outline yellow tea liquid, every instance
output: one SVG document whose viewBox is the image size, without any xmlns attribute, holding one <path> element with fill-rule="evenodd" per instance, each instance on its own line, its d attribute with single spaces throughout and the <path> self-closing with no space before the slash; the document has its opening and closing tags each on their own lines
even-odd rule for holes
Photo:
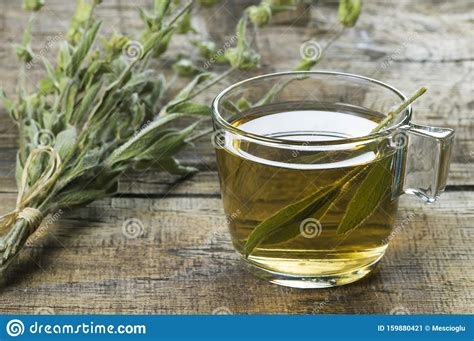
<svg viewBox="0 0 474 341">
<path fill-rule="evenodd" d="M 370 133 L 382 116 L 376 113 L 359 108 L 309 103 L 299 104 L 297 109 L 292 103 L 251 109 L 231 124 L 243 131 L 282 140 L 282 148 L 277 148 L 238 139 L 225 132 L 226 144 L 216 150 L 224 206 L 233 243 L 238 252 L 243 255 L 245 243 L 254 228 L 260 223 L 282 209 L 341 179 L 352 170 L 365 167 L 376 162 L 383 162 L 388 165 L 385 176 L 390 177 L 393 185 L 393 154 L 381 157 L 376 150 L 359 152 L 329 152 L 326 156 L 321 152 L 296 150 L 284 146 L 284 140 L 299 141 L 305 143 L 363 136 Z M 256 270 L 260 269 L 270 274 L 270 280 L 279 284 L 279 274 L 284 278 L 280 283 L 304 288 L 306 279 L 309 287 L 322 287 L 349 283 L 366 275 L 384 254 L 395 218 L 398 200 L 392 198 L 393 186 L 388 186 L 383 196 L 367 219 L 356 228 L 345 233 L 336 233 L 337 228 L 355 191 L 364 179 L 351 185 L 352 189 L 343 195 L 321 220 L 316 221 L 307 216 L 298 221 L 301 233 L 291 238 L 272 238 L 259 244 L 245 259 Z M 296 283 L 291 283 L 293 276 Z"/>
</svg>

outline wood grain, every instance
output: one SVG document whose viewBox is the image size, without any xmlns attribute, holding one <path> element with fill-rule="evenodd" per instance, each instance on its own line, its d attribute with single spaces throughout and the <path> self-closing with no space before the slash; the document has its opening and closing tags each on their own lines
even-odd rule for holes
<svg viewBox="0 0 474 341">
<path fill-rule="evenodd" d="M 201 172 L 183 181 L 162 173 L 126 174 L 122 177 L 117 195 L 74 211 L 61 213 L 58 221 L 43 223 L 49 234 L 42 233 L 26 248 L 0 289 L 0 313 L 30 313 L 48 310 L 54 313 L 87 313 L 176 314 L 211 313 L 217 309 L 226 309 L 235 314 L 259 313 L 282 314 L 390 313 L 395 308 L 414 314 L 449 313 L 474 313 L 474 273 L 473 264 L 474 208 L 473 175 L 474 147 L 472 111 L 474 107 L 472 77 L 473 47 L 472 43 L 473 23 L 469 15 L 470 1 L 376 1 L 364 2 L 363 14 L 356 28 L 347 32 L 329 51 L 318 68 L 362 74 L 380 79 L 408 93 L 425 84 L 430 92 L 414 107 L 416 123 L 456 128 L 456 141 L 448 189 L 439 203 L 427 207 L 413 197 L 403 197 L 399 214 L 399 229 L 378 269 L 368 278 L 354 284 L 333 289 L 303 291 L 275 286 L 256 279 L 242 268 L 227 233 L 211 143 L 207 137 L 198 142 L 195 150 L 187 150 L 180 156 L 186 163 L 198 166 Z M 260 30 L 258 45 L 264 61 L 261 73 L 287 70 L 298 62 L 300 45 L 310 38 L 323 43 L 337 31 L 335 1 L 320 1 L 312 9 L 310 22 L 305 26 L 276 25 Z M 0 86 L 12 93 L 17 83 L 17 71 L 13 67 L 15 60 L 10 45 L 17 41 L 27 19 L 18 2 L 0 0 Z M 18 133 L 5 112 L 0 110 L 0 213 L 15 206 L 16 189 L 13 172 Z M 220 8 L 201 11 L 195 25 L 217 40 L 232 33 L 233 25 L 245 1 L 223 1 Z M 105 1 L 97 13 L 104 21 L 105 31 L 134 31 L 140 28 L 134 6 L 150 6 L 150 1 L 143 0 L 131 2 Z M 34 35 L 36 48 L 41 49 L 48 37 L 53 37 L 65 28 L 73 7 L 72 2 L 51 0 L 40 14 Z M 143 223 L 143 232 L 138 238 L 129 238 L 123 231 L 124 223 L 137 218 Z M 221 84 L 205 94 L 201 100 L 210 101 L 225 84 Z M 183 40 L 172 46 L 168 59 L 183 51 Z M 42 71 L 38 64 L 27 76 L 32 81 L 38 78 Z M 227 82 L 247 77 L 256 73 L 243 72 Z M 400 225 L 413 211 L 415 216 L 406 224 Z"/>
</svg>

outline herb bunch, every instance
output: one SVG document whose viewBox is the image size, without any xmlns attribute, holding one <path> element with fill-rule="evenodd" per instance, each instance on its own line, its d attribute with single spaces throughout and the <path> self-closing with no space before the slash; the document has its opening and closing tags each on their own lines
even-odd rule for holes
<svg viewBox="0 0 474 341">
<path fill-rule="evenodd" d="M 9 99 L 4 91 L 0 91 L 1 100 L 19 129 L 20 141 L 16 164 L 16 178 L 19 191 L 15 210 L 0 217 L 0 273 L 6 269 L 25 243 L 30 235 L 35 232 L 45 216 L 60 209 L 83 205 L 116 192 L 120 173 L 130 169 L 147 169 L 151 167 L 180 175 L 190 174 L 197 169 L 181 165 L 174 155 L 200 135 L 195 132 L 197 127 L 204 119 L 208 119 L 209 106 L 192 101 L 194 97 L 224 77 L 201 71 L 174 96 L 169 94 L 171 88 L 162 73 L 148 67 L 150 60 L 163 56 L 173 36 L 191 31 L 190 14 L 195 4 L 212 5 L 214 1 L 190 1 L 186 3 L 170 0 L 155 0 L 153 12 L 138 11 L 145 27 L 137 42 L 115 32 L 107 39 L 99 35 L 101 23 L 95 19 L 93 13 L 100 0 L 79 0 L 65 41 L 60 43 L 56 64 L 42 57 L 47 76 L 40 80 L 34 93 L 27 93 L 23 78 L 15 100 Z M 230 63 L 233 69 L 256 66 L 241 56 L 254 54 L 246 40 L 244 29 L 240 27 L 241 32 Z M 33 20 L 30 20 L 24 34 L 22 44 L 16 46 L 16 53 L 22 64 L 22 74 L 35 57 L 30 45 Z M 44 3 L 39 0 L 25 0 L 25 10 L 39 11 Z M 175 123 L 188 125 L 177 129 Z"/>
<path fill-rule="evenodd" d="M 247 28 L 250 22 L 255 27 L 268 24 L 272 13 L 290 8 L 294 1 L 266 0 L 246 10 L 237 25 L 235 46 L 226 49 L 223 55 L 218 54 L 215 43 L 191 41 L 203 58 L 218 56 L 217 61 L 231 66 L 224 73 L 217 75 L 197 67 L 191 60 L 181 59 L 172 66 L 176 74 L 193 78 L 175 95 L 171 94 L 172 83 L 162 73 L 150 67 L 150 63 L 164 54 L 176 34 L 196 33 L 190 22 L 194 6 L 212 6 L 219 0 L 154 0 L 153 10 L 149 12 L 139 9 L 144 28 L 137 40 L 115 33 L 107 38 L 100 36 L 101 22 L 94 19 L 94 11 L 102 0 L 77 0 L 77 7 L 64 41 L 60 44 L 56 62 L 41 58 L 47 75 L 38 82 L 34 92 L 26 91 L 25 74 L 27 67 L 38 60 L 31 48 L 32 19 L 28 24 L 21 44 L 14 47 L 21 64 L 19 88 L 13 100 L 0 89 L 0 99 L 19 129 L 19 148 L 16 161 L 16 180 L 19 191 L 15 209 L 0 217 L 0 276 L 7 269 L 28 239 L 39 227 L 44 217 L 59 210 L 87 204 L 117 192 L 119 174 L 131 169 L 145 170 L 151 167 L 179 175 L 191 174 L 197 170 L 179 163 L 174 155 L 203 134 L 195 131 L 200 123 L 209 118 L 210 106 L 194 101 L 197 96 L 238 69 L 259 67 L 260 57 L 249 42 Z M 38 12 L 44 4 L 44 0 L 24 0 L 24 10 Z M 308 70 L 320 60 L 302 59 L 297 70 Z M 360 7 L 352 11 L 351 21 L 346 26 L 354 26 Z M 340 1 L 339 16 L 342 8 L 360 1 Z"/>
</svg>

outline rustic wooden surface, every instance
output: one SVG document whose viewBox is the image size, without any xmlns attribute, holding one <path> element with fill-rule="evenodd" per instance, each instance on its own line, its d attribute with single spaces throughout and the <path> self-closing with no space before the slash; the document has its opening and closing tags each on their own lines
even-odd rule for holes
<svg viewBox="0 0 474 341">
<path fill-rule="evenodd" d="M 431 91 L 416 106 L 415 121 L 424 124 L 453 127 L 457 133 L 449 185 L 440 202 L 428 207 L 414 198 L 404 197 L 401 202 L 399 222 L 416 212 L 396 235 L 378 269 L 369 278 L 348 286 L 331 289 L 305 291 L 280 287 L 258 280 L 241 268 L 226 231 L 212 148 L 208 139 L 203 139 L 195 149 L 182 154 L 183 161 L 198 166 L 202 172 L 184 182 L 160 173 L 124 174 L 117 196 L 62 215 L 50 228 L 50 236 L 37 239 L 26 250 L 0 290 L 0 313 L 185 313 L 229 312 L 235 314 L 260 313 L 319 313 L 473 313 L 474 274 L 473 263 L 474 210 L 473 73 L 473 26 L 471 1 L 365 1 L 363 13 L 356 28 L 346 33 L 330 50 L 319 68 L 362 74 L 383 80 L 408 93 L 425 84 Z M 261 30 L 258 42 L 264 61 L 262 72 L 287 70 L 298 61 L 300 44 L 311 38 L 323 42 L 336 32 L 334 1 L 321 1 L 312 9 L 310 25 L 272 26 Z M 11 43 L 18 41 L 27 17 L 20 9 L 20 1 L 0 0 L 0 85 L 10 91 L 15 88 L 17 75 Z M 0 213 L 13 207 L 16 195 L 13 171 L 17 134 L 3 110 L 0 116 Z M 41 49 L 48 37 L 53 37 L 66 28 L 74 1 L 49 0 L 40 15 L 35 31 L 35 47 Z M 140 28 L 134 6 L 149 6 L 150 1 L 105 0 L 98 13 L 106 22 L 106 30 L 129 31 Z M 196 24 L 217 39 L 232 31 L 231 18 L 240 15 L 234 1 L 222 1 L 222 6 L 202 14 Z M 122 224 L 133 217 L 143 222 L 144 233 L 138 238 L 127 238 L 122 232 Z M 38 64 L 27 76 L 33 80 L 41 71 Z M 223 85 L 205 94 L 209 101 Z M 246 72 L 235 78 L 243 78 L 252 73 Z M 181 51 L 179 43 L 172 51 Z"/>
</svg>

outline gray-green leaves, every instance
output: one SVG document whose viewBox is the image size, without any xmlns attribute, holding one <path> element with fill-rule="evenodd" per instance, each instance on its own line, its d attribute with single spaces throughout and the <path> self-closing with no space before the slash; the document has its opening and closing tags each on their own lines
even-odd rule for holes
<svg viewBox="0 0 474 341">
<path fill-rule="evenodd" d="M 143 32 L 134 40 L 120 34 L 99 38 L 100 23 L 94 19 L 93 13 L 100 0 L 77 0 L 77 6 L 67 35 L 68 41 L 60 42 L 56 62 L 41 58 L 46 71 L 32 94 L 20 87 L 15 100 L 11 100 L 0 88 L 0 99 L 20 129 L 20 148 L 17 154 L 16 179 L 26 190 L 20 196 L 16 209 L 8 215 L 11 219 L 0 221 L 0 271 L 6 268 L 10 261 L 39 223 L 39 218 L 35 220 L 34 226 L 25 226 L 28 222 L 17 217 L 26 204 L 39 217 L 58 209 L 85 204 L 113 193 L 117 190 L 119 176 L 126 170 L 155 168 L 182 176 L 196 172 L 195 168 L 180 164 L 175 155 L 198 135 L 193 133 L 206 115 L 210 113 L 209 107 L 194 100 L 198 94 L 221 78 L 216 78 L 182 59 L 174 67 L 175 73 L 195 77 L 175 95 L 176 89 L 172 89 L 161 70 L 148 68 L 148 61 L 164 53 L 175 32 L 182 33 L 192 30 L 190 23 L 193 0 L 184 5 L 172 0 L 155 0 L 152 13 L 140 12 L 145 26 Z M 32 24 L 30 20 L 21 43 L 16 49 L 19 59 L 27 65 L 35 58 L 30 47 Z M 44 3 L 38 0 L 25 0 L 25 9 L 38 11 Z M 1 246 L 6 242 L 15 244 L 14 252 L 5 253 Z M 21 224 L 23 233 L 20 237 L 16 229 Z"/>
<path fill-rule="evenodd" d="M 263 2 L 258 5 L 249 7 L 247 10 L 250 19 L 253 24 L 259 26 L 263 26 L 269 22 L 271 18 L 272 14 L 272 10 L 270 4 L 266 2 Z"/>
<path fill-rule="evenodd" d="M 78 71 L 81 64 L 85 59 L 89 52 L 96 37 L 101 24 L 100 22 L 96 22 L 92 27 L 85 35 L 72 55 L 71 60 L 66 70 L 66 74 L 70 77 L 73 77 Z"/>
<path fill-rule="evenodd" d="M 73 151 L 77 140 L 77 131 L 75 126 L 60 132 L 57 136 L 55 142 L 54 147 L 57 152 L 62 160 L 66 159 Z"/>
<path fill-rule="evenodd" d="M 152 145 L 155 142 L 160 138 L 164 125 L 181 116 L 177 114 L 170 114 L 156 120 L 150 124 L 112 153 L 107 159 L 106 164 L 112 166 L 116 163 L 129 160 L 147 151 Z"/>
<path fill-rule="evenodd" d="M 25 63 L 30 63 L 33 59 L 33 52 L 32 52 L 30 43 L 31 41 L 31 37 L 33 22 L 33 18 L 30 18 L 30 19 L 24 32 L 23 37 L 22 44 L 20 45 L 15 45 L 15 51 L 17 56 L 19 60 L 24 62 Z"/>
<path fill-rule="evenodd" d="M 237 46 L 233 48 L 230 48 L 225 51 L 225 58 L 229 61 L 230 65 L 237 68 L 246 69 L 255 67 L 260 65 L 260 56 L 251 48 L 246 36 L 248 20 L 249 19 L 245 16 L 240 19 L 237 25 Z"/>
</svg>

